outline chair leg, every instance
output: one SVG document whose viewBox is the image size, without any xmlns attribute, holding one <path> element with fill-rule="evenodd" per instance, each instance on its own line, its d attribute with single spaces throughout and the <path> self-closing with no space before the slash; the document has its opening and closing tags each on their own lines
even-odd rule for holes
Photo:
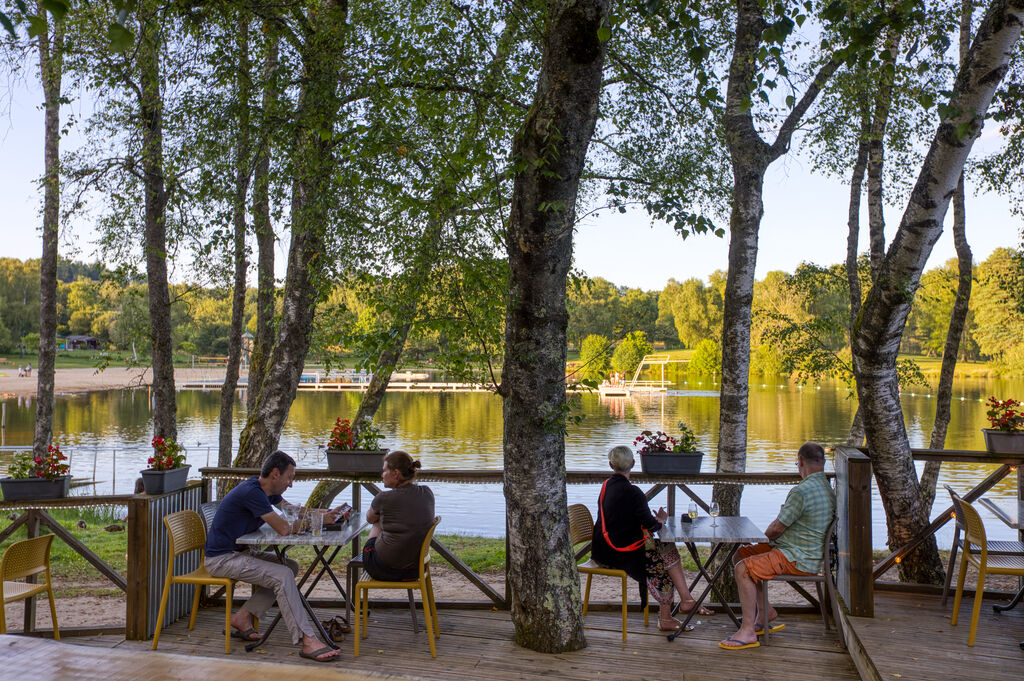
<svg viewBox="0 0 1024 681">
<path fill-rule="evenodd" d="M 427 588 L 425 578 L 419 584 L 419 589 L 421 592 L 421 600 L 424 606 L 425 623 L 431 655 L 432 659 L 437 657 L 435 640 L 433 628 L 433 617 L 429 611 L 430 607 L 428 603 Z M 411 589 L 410 591 L 410 599 L 411 597 Z"/>
<path fill-rule="evenodd" d="M 960 570 L 958 576 L 957 590 L 954 599 L 954 605 L 950 621 L 952 626 L 957 625 L 959 612 L 968 564 L 967 552 L 965 550 L 961 563 Z"/>
<path fill-rule="evenodd" d="M 984 589 L 985 572 L 984 562 L 978 571 L 978 577 L 972 613 L 968 642 L 968 647 L 973 647 L 975 640 L 976 633 Z"/>
<path fill-rule="evenodd" d="M 225 611 L 225 650 L 226 654 L 230 654 L 231 638 L 231 619 L 233 600 L 233 584 L 228 584 L 225 589 L 225 598 L 226 602 Z M 254 618 L 254 627 L 258 627 L 258 618 Z M 195 616 L 195 607 L 193 610 L 193 621 Z"/>
<path fill-rule="evenodd" d="M 169 592 L 171 585 L 170 574 L 165 582 L 157 618 L 152 647 L 153 651 L 157 649 L 160 634 L 169 597 Z M 230 630 L 226 633 L 230 636 Z"/>
<path fill-rule="evenodd" d="M 201 591 L 205 587 L 197 583 L 194 587 L 194 595 L 192 601 L 192 606 L 188 629 L 192 630 L 194 629 L 199 603 Z"/>
<path fill-rule="evenodd" d="M 621 607 L 622 623 L 622 637 L 623 643 L 627 641 L 627 582 L 625 574 L 622 578 L 622 603 Z"/>
<path fill-rule="evenodd" d="M 6 634 L 6 614 L 3 599 L 4 598 L 0 597 L 0 635 Z"/>
<path fill-rule="evenodd" d="M 941 605 L 945 607 L 947 603 L 952 577 L 956 564 L 956 558 L 958 550 L 959 536 L 959 528 L 954 529 L 954 536 L 952 545 L 942 593 Z"/>
<path fill-rule="evenodd" d="M 845 649 L 847 648 L 842 622 L 839 601 L 835 586 L 829 575 L 826 575 L 826 589 L 830 603 L 832 617 L 841 646 Z"/>
<path fill-rule="evenodd" d="M 432 585 L 432 580 L 428 566 L 425 572 L 426 583 L 428 591 L 430 604 L 431 616 L 433 621 L 434 635 L 439 640 L 440 636 L 439 624 L 437 612 L 437 608 Z"/>
<path fill-rule="evenodd" d="M 369 601 L 369 593 L 368 589 L 363 589 L 362 606 L 363 630 L 362 637 L 367 639 L 368 633 L 368 623 Z"/>
<path fill-rule="evenodd" d="M 649 618 L 649 602 L 648 604 L 644 606 L 644 626 L 646 627 L 648 626 Z"/>
<path fill-rule="evenodd" d="M 51 584 L 48 576 L 47 591 L 47 595 L 48 595 L 53 627 L 54 640 L 60 640 L 56 609 L 55 606 L 55 601 Z"/>
<path fill-rule="evenodd" d="M 768 585 L 771 580 L 763 580 L 761 584 L 761 595 L 759 609 L 759 614 L 762 620 L 763 638 L 763 645 L 767 646 L 770 645 L 770 626 L 767 615 L 768 609 Z M 755 618 L 755 627 L 757 621 Z"/>
<path fill-rule="evenodd" d="M 591 587 L 593 575 L 588 573 L 587 578 L 584 600 L 582 614 L 584 617 L 587 613 L 590 593 L 591 593 Z"/>
<path fill-rule="evenodd" d="M 819 605 L 824 626 L 826 633 L 831 630 L 828 618 L 828 604 L 823 583 L 819 582 L 815 582 L 815 585 L 818 597 Z"/>
<path fill-rule="evenodd" d="M 412 589 L 408 589 L 407 592 L 409 606 L 412 619 L 414 634 L 418 634 L 418 625 Z M 425 617 L 429 615 L 424 607 Z"/>
<path fill-rule="evenodd" d="M 357 583 L 349 592 L 349 599 L 354 598 L 355 617 L 353 621 L 354 631 L 354 657 L 359 657 L 359 647 L 361 631 L 360 630 L 361 609 L 360 596 L 360 591 Z"/>
</svg>

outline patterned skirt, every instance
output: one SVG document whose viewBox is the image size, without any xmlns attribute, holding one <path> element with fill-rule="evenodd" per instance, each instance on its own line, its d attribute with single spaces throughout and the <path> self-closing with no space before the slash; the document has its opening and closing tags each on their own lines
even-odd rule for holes
<svg viewBox="0 0 1024 681">
<path fill-rule="evenodd" d="M 681 562 L 680 555 L 674 543 L 654 542 L 655 548 L 649 548 L 650 542 L 645 550 L 647 582 L 649 592 L 660 605 L 671 605 L 675 589 L 669 571 Z"/>
</svg>

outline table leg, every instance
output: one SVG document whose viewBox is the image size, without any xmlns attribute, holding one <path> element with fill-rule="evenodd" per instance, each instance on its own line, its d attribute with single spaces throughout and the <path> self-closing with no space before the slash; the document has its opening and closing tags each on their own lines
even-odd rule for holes
<svg viewBox="0 0 1024 681">
<path fill-rule="evenodd" d="M 1011 601 L 1004 605 L 995 604 L 992 606 L 994 613 L 1000 613 L 1012 609 L 1018 605 L 1024 597 L 1024 588 L 1020 588 Z"/>
<path fill-rule="evenodd" d="M 332 638 L 324 628 L 318 618 L 315 611 L 302 593 L 302 588 L 314 565 L 315 560 L 304 574 L 297 586 L 300 599 L 306 612 L 309 616 L 320 635 L 322 643 L 337 651 L 340 647 L 335 644 Z M 245 650 L 249 652 L 265 644 L 273 630 L 281 619 L 280 606 L 279 611 L 259 640 L 245 645 Z M 276 546 L 274 548 L 279 561 L 284 565 L 286 549 Z"/>
<path fill-rule="evenodd" d="M 700 607 L 706 599 L 709 592 L 713 591 L 726 612 L 738 627 L 739 622 L 716 585 L 717 580 L 731 561 L 732 557 L 738 549 L 739 544 L 729 544 L 730 548 L 725 559 L 713 575 L 709 575 L 706 568 L 714 559 L 725 544 L 720 542 L 714 546 L 707 560 L 704 564 L 697 562 L 699 572 L 707 581 L 707 585 L 699 596 L 695 598 L 695 604 L 687 614 L 684 620 L 676 630 L 667 636 L 668 641 L 672 641 L 685 631 L 690 621 L 698 612 Z"/>
</svg>

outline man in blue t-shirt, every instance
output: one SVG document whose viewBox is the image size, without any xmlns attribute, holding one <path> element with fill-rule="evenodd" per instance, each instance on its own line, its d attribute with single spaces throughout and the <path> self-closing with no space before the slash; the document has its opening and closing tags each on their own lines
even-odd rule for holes
<svg viewBox="0 0 1024 681">
<path fill-rule="evenodd" d="M 288 558 L 283 565 L 273 552 L 256 550 L 236 543 L 238 537 L 259 529 L 265 522 L 281 535 L 289 535 L 293 529 L 273 508 L 302 510 L 282 499 L 282 493 L 291 486 L 295 476 L 295 460 L 278 450 L 265 460 L 259 477 L 253 477 L 237 485 L 222 499 L 207 535 L 205 567 L 212 576 L 231 578 L 254 585 L 253 596 L 231 617 L 232 635 L 247 641 L 258 640 L 260 635 L 253 626 L 254 617 L 261 617 L 276 599 L 282 617 L 295 643 L 301 643 L 300 656 L 324 663 L 335 658 L 339 651 L 324 645 L 317 637 L 317 633 L 305 610 L 295 580 L 299 564 Z M 325 522 L 334 522 L 334 511 L 325 516 Z"/>
</svg>

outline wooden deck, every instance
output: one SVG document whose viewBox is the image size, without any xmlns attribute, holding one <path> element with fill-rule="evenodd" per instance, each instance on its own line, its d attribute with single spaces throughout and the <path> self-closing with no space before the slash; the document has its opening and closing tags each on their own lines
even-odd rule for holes
<svg viewBox="0 0 1024 681">
<path fill-rule="evenodd" d="M 159 652 L 150 651 L 150 643 L 108 636 L 66 638 L 62 643 L 39 639 L 0 637 L 0 663 L 11 678 L 30 674 L 33 681 L 55 680 L 186 679 L 248 680 L 254 672 L 253 663 L 280 663 L 265 670 L 280 679 L 336 678 L 335 673 L 410 679 L 620 679 L 745 681 L 753 676 L 804 681 L 859 679 L 850 657 L 840 648 L 834 635 L 825 636 L 819 617 L 783 615 L 788 629 L 772 637 L 770 647 L 731 652 L 719 649 L 716 643 L 734 630 L 724 614 L 701 618 L 697 629 L 670 643 L 657 631 L 655 617 L 646 629 L 639 613 L 630 613 L 629 641 L 623 645 L 616 612 L 590 613 L 587 617 L 588 648 L 574 653 L 547 655 L 526 650 L 512 644 L 509 614 L 503 611 L 440 610 L 441 635 L 437 659 L 431 659 L 421 621 L 420 633 L 413 635 L 408 609 L 378 609 L 371 613 L 369 637 L 362 642 L 360 658 L 353 658 L 351 635 L 343 642 L 341 661 L 330 665 L 300 659 L 282 627 L 276 630 L 266 648 L 247 654 L 239 641 L 233 641 L 232 654 L 224 655 L 220 610 L 203 609 L 195 630 L 189 633 L 185 619 L 162 632 Z"/>
<path fill-rule="evenodd" d="M 951 626 L 952 594 L 946 607 L 940 606 L 940 596 L 876 591 L 874 618 L 848 618 L 852 631 L 866 654 L 867 669 L 862 669 L 864 681 L 901 679 L 899 681 L 1003 681 L 1024 676 L 1024 652 L 1018 645 L 1024 639 L 1024 605 L 1000 614 L 993 613 L 991 605 L 1000 601 L 986 599 L 982 605 L 975 647 L 967 646 L 973 596 L 964 598 L 957 626 Z M 856 652 L 858 645 L 850 648 Z"/>
</svg>

